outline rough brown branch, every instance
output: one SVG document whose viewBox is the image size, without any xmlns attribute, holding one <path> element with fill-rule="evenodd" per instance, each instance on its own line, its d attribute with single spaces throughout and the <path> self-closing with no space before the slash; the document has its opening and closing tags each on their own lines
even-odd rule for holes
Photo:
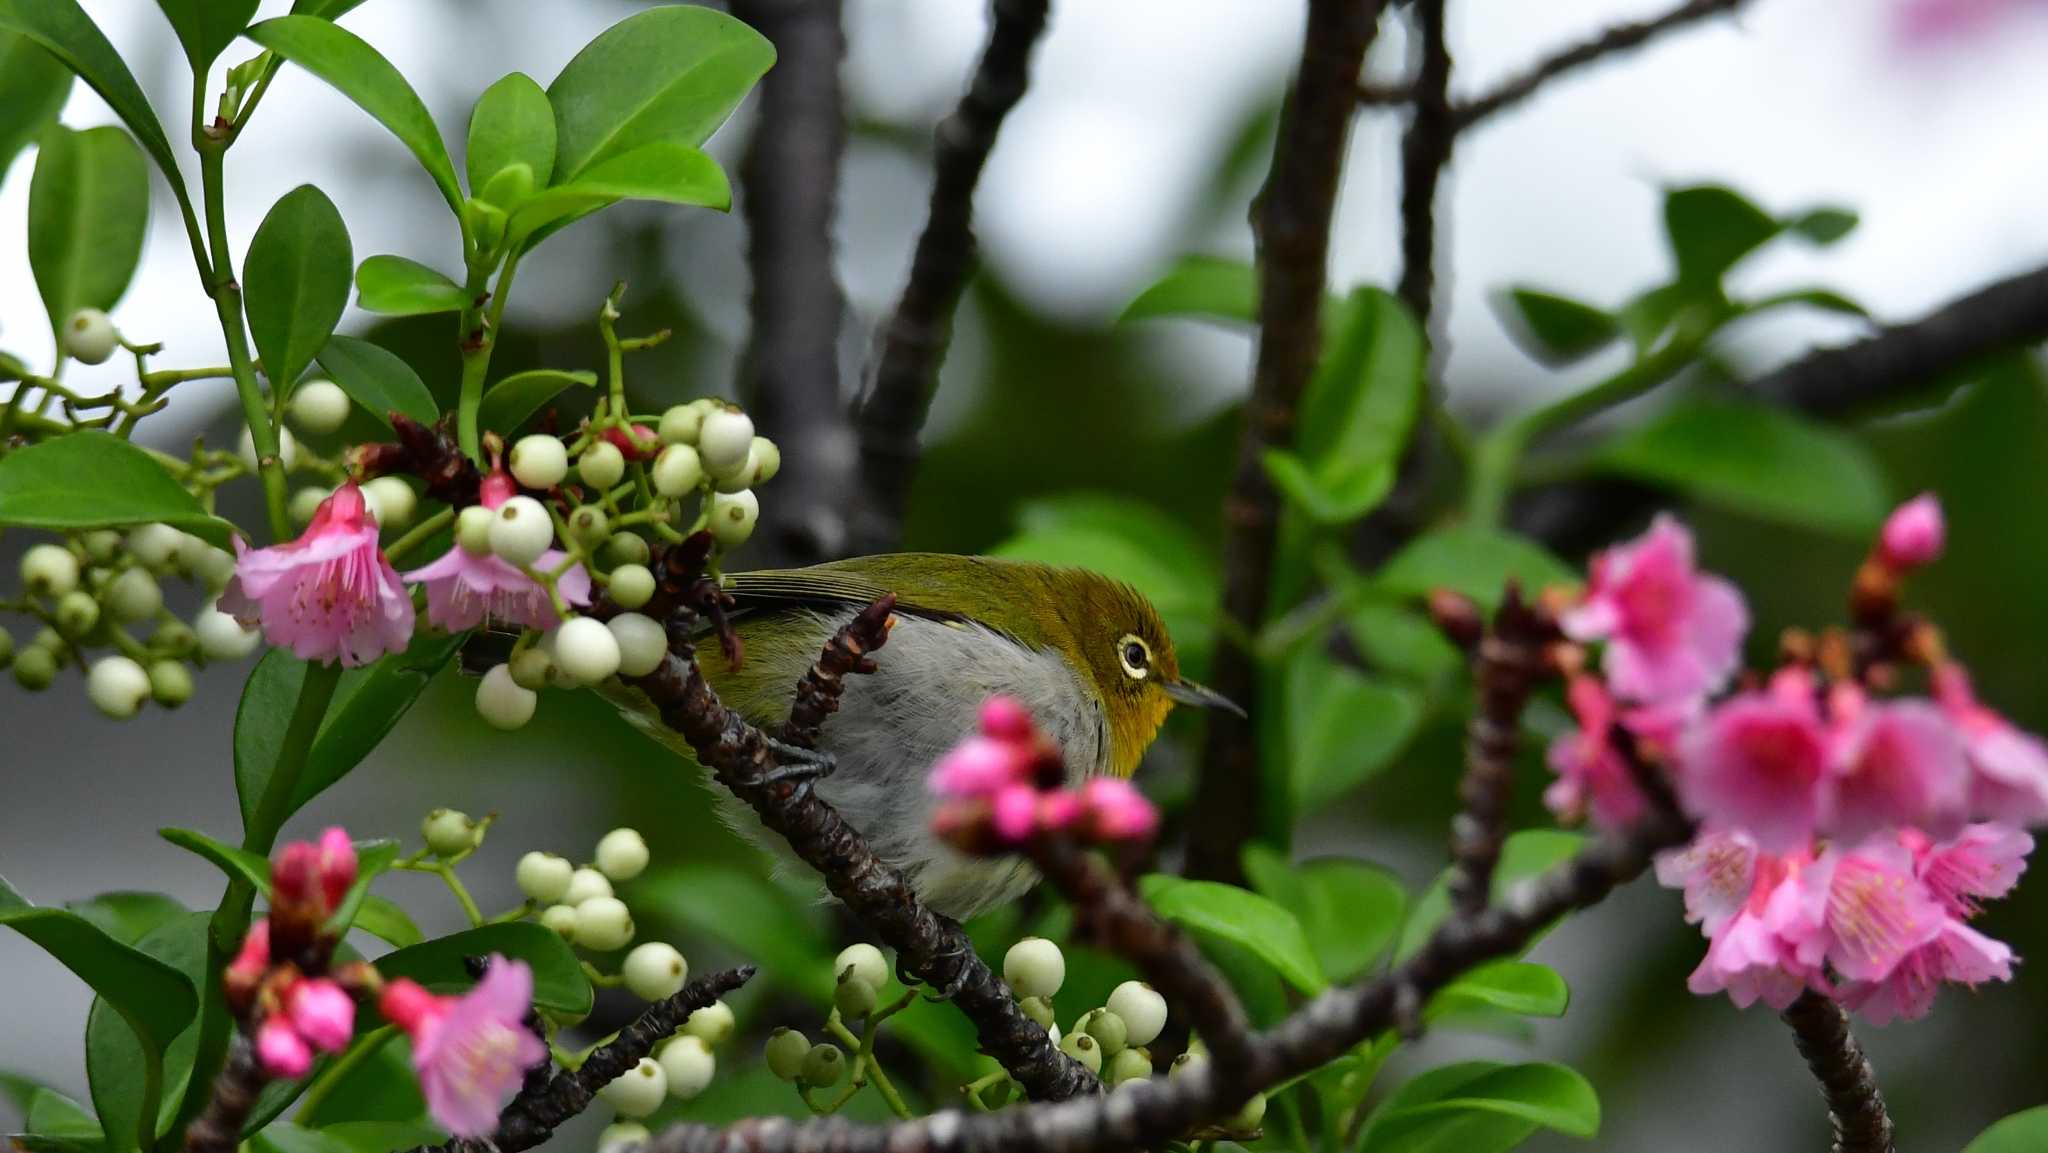
<svg viewBox="0 0 2048 1153">
<path fill-rule="evenodd" d="M 1807 990 L 1780 1015 L 1794 1033 L 1796 1046 L 1823 1090 L 1834 1132 L 1833 1153 L 1895 1153 L 1893 1127 L 1872 1067 L 1850 1031 L 1844 1009 L 1828 998 Z"/>
<path fill-rule="evenodd" d="M 1256 630 L 1268 609 L 1280 501 L 1264 469 L 1264 453 L 1292 443 L 1297 406 L 1321 350 L 1320 312 L 1327 279 L 1328 241 L 1359 70 L 1386 0 L 1315 0 L 1310 4 L 1300 68 L 1282 115 L 1273 165 L 1258 209 L 1260 324 L 1257 358 L 1232 484 L 1226 499 L 1224 614 L 1248 630 Z M 1221 713 L 1211 717 L 1193 804 L 1188 866 L 1192 875 L 1229 880 L 1240 878 L 1239 850 L 1260 827 L 1262 790 L 1251 721 Z M 1213 677 L 1217 689 L 1256 716 L 1258 679 L 1253 656 L 1238 643 L 1220 645 Z"/>
<path fill-rule="evenodd" d="M 1451 66 L 1445 27 L 1446 0 L 1414 0 L 1412 7 L 1420 47 L 1418 72 L 1412 92 L 1413 112 L 1402 140 L 1402 183 L 1401 216 L 1402 268 L 1396 292 L 1427 333 L 1436 331 L 1431 323 L 1435 278 L 1437 238 L 1435 206 L 1443 173 L 1450 162 L 1458 129 L 1448 95 Z M 1441 348 L 1433 350 L 1433 358 L 1441 358 Z"/>
<path fill-rule="evenodd" d="M 899 547 L 904 510 L 919 457 L 919 439 L 950 338 L 953 313 L 977 258 L 972 223 L 973 194 L 1004 118 L 1027 90 L 1029 57 L 1045 26 L 1050 0 L 994 0 L 991 36 L 966 93 L 956 111 L 937 126 L 934 149 L 934 178 L 926 226 L 918 241 L 909 279 L 893 315 L 882 329 L 872 378 L 856 417 L 859 446 L 858 490 L 852 515 L 852 544 L 854 553 L 884 552 Z"/>
<path fill-rule="evenodd" d="M 185 1131 L 184 1146 L 186 1153 L 232 1153 L 240 1144 L 243 1128 L 266 1081 L 247 1034 L 237 1031 L 232 1040 L 225 1062 L 214 1082 L 212 1095 L 204 1109 Z"/>
<path fill-rule="evenodd" d="M 1550 671 L 1545 657 L 1548 646 L 1560 639 L 1555 622 L 1536 606 L 1525 602 L 1511 583 L 1487 633 L 1478 640 L 1474 674 L 1476 705 L 1467 728 L 1466 769 L 1460 785 L 1461 811 L 1453 818 L 1450 890 L 1454 909 L 1467 916 L 1476 915 L 1488 902 L 1491 883 L 1507 831 L 1507 807 L 1512 798 L 1514 761 L 1520 745 L 1520 718 L 1539 680 Z"/>
<path fill-rule="evenodd" d="M 888 594 L 873 603 L 829 640 L 820 656 L 799 682 L 791 712 L 779 735 L 785 742 L 806 748 L 814 748 L 825 720 L 838 710 L 846 675 L 872 673 L 877 668 L 869 654 L 886 642 L 896 602 L 894 594 Z"/>
<path fill-rule="evenodd" d="M 761 430 L 784 447 L 784 466 L 776 484 L 782 498 L 768 503 L 756 541 L 772 549 L 771 564 L 800 566 L 839 555 L 846 541 L 843 494 L 851 480 L 851 432 L 842 398 L 839 348 L 845 302 L 835 274 L 833 234 L 846 129 L 838 71 L 845 51 L 841 0 L 733 0 L 732 13 L 768 38 L 776 48 L 777 65 L 761 80 L 759 116 L 741 170 L 742 207 L 748 223 L 748 257 L 753 286 L 752 331 L 739 385 Z"/>
</svg>

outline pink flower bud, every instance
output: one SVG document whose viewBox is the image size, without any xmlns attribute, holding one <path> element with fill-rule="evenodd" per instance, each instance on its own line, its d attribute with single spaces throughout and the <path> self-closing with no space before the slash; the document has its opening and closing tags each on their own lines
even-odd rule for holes
<svg viewBox="0 0 2048 1153">
<path fill-rule="evenodd" d="M 1018 843 L 1029 839 L 1036 829 L 1038 810 L 1038 793 L 1028 785 L 1014 784 L 1004 787 L 994 795 L 992 806 L 992 822 L 998 836 L 1005 842 Z"/>
<path fill-rule="evenodd" d="M 317 1048 L 330 1052 L 339 1052 L 349 1044 L 354 1030 L 355 1003 L 336 982 L 323 978 L 309 978 L 294 982 L 284 996 L 284 1008 L 293 1028 L 307 1041 Z"/>
<path fill-rule="evenodd" d="M 1905 571 L 1924 566 L 1938 559 L 1945 545 L 1945 518 L 1938 499 L 1933 493 L 1923 493 L 1895 509 L 1883 525 L 1879 540 L 1879 555 L 1884 564 L 1895 570 Z"/>
<path fill-rule="evenodd" d="M 645 459 L 658 452 L 662 445 L 658 433 L 643 425 L 633 425 L 631 435 L 615 426 L 604 428 L 602 437 L 611 443 L 629 460 Z"/>
<path fill-rule="evenodd" d="M 1025 743 L 1033 734 L 1033 721 L 1022 703 L 1011 697 L 998 695 L 990 697 L 983 703 L 980 714 L 980 727 L 985 736 L 1001 741 Z"/>
<path fill-rule="evenodd" d="M 482 479 L 479 488 L 479 504 L 488 509 L 496 509 L 508 499 L 518 494 L 518 486 L 510 474 L 501 469 L 495 469 Z"/>
<path fill-rule="evenodd" d="M 350 838 L 344 829 L 336 825 L 325 830 L 318 841 L 318 881 L 326 906 L 330 910 L 338 907 L 357 877 L 358 869 L 357 857 Z"/>
<path fill-rule="evenodd" d="M 941 795 L 957 797 L 989 796 L 1024 779 L 1031 767 L 1029 751 L 1018 745 L 1001 742 L 985 736 L 974 736 L 967 739 L 950 751 L 935 765 L 930 778 L 930 787 Z"/>
<path fill-rule="evenodd" d="M 379 999 L 379 1011 L 388 1020 L 415 1038 L 430 1024 L 445 1014 L 452 1000 L 435 995 L 410 979 L 400 978 L 387 982 Z"/>
<path fill-rule="evenodd" d="M 1089 822 L 1095 837 L 1102 840 L 1138 840 L 1148 838 L 1156 832 L 1159 820 L 1157 810 L 1128 780 L 1112 777 L 1095 777 L 1083 786 L 1082 799 L 1088 811 Z"/>
<path fill-rule="evenodd" d="M 1085 807 L 1080 795 L 1070 790 L 1059 790 L 1039 795 L 1037 818 L 1039 829 L 1050 832 L 1065 830 L 1074 826 L 1084 815 Z"/>
<path fill-rule="evenodd" d="M 228 967 L 228 972 L 238 978 L 249 979 L 260 978 L 270 965 L 269 924 L 268 919 L 258 919 L 250 927 L 235 958 Z"/>
<path fill-rule="evenodd" d="M 259 1062 L 265 1074 L 274 1079 L 295 1080 L 306 1075 L 312 1064 L 313 1054 L 306 1042 L 286 1019 L 274 1016 L 266 1019 L 258 1028 L 255 1043 Z"/>
<path fill-rule="evenodd" d="M 320 853 L 311 842 L 289 842 L 279 853 L 273 865 L 272 876 L 273 902 L 279 904 L 303 904 L 313 900 L 317 891 L 320 866 Z"/>
</svg>

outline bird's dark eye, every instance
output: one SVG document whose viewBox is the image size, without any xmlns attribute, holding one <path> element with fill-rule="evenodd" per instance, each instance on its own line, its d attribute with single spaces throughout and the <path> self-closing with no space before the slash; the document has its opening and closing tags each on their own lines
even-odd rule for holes
<svg viewBox="0 0 2048 1153">
<path fill-rule="evenodd" d="M 1148 645 L 1141 639 L 1133 635 L 1127 635 L 1119 641 L 1118 656 L 1124 672 L 1133 679 L 1143 679 L 1148 675 L 1151 659 L 1151 653 Z"/>
</svg>

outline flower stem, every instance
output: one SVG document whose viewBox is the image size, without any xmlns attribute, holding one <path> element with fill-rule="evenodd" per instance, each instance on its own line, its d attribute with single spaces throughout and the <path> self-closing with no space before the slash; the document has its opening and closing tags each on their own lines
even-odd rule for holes
<svg viewBox="0 0 2048 1153">
<path fill-rule="evenodd" d="M 521 255 L 515 251 L 507 257 L 497 280 L 495 291 L 486 294 L 491 269 L 487 264 L 473 267 L 465 289 L 470 301 L 460 320 L 462 373 L 457 415 L 457 435 L 460 448 L 475 464 L 483 465 L 478 417 L 489 365 L 499 332 L 505 307 Z"/>
<path fill-rule="evenodd" d="M 395 562 L 417 546 L 452 522 L 456 514 L 453 508 L 441 510 L 405 533 L 384 550 L 387 560 Z"/>
<path fill-rule="evenodd" d="M 208 285 L 227 346 L 230 369 L 260 465 L 267 514 L 273 539 L 282 540 L 291 535 L 286 479 L 280 456 L 278 434 L 257 384 L 242 315 L 242 298 L 227 240 L 224 203 L 224 141 L 200 149 L 200 159 L 207 229 L 212 249 L 212 279 Z"/>
</svg>

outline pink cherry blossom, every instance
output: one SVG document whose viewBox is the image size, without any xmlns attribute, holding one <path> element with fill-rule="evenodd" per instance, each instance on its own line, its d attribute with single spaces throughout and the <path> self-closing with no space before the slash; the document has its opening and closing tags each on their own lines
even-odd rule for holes
<svg viewBox="0 0 2048 1153">
<path fill-rule="evenodd" d="M 1879 838 L 1851 849 L 1830 846 L 1813 864 L 1800 868 L 1772 898 L 1765 922 L 1792 950 L 1797 963 L 1817 969 L 1824 962 L 1848 981 L 1883 981 L 1913 952 L 1938 938 L 1950 918 L 1914 872 L 1913 856 L 1894 839 Z"/>
<path fill-rule="evenodd" d="M 2042 0 L 1901 0 L 1897 17 L 1897 35 L 1904 44 L 1916 46 L 1945 40 L 1956 41 L 1980 34 L 1993 27 L 1999 19 L 2030 5 L 2042 7 Z"/>
<path fill-rule="evenodd" d="M 1749 621 L 1743 598 L 1730 582 L 1695 569 L 1692 536 L 1678 521 L 1660 515 L 1644 536 L 1598 555 L 1592 563 L 1587 598 L 1560 618 L 1562 627 L 1574 640 L 1606 642 L 1603 666 L 1614 694 L 1622 699 L 1649 702 L 1694 696 L 1719 689 L 1733 672 Z"/>
<path fill-rule="evenodd" d="M 492 554 L 476 555 L 454 545 L 429 564 L 402 574 L 403 580 L 426 586 L 428 622 L 445 631 L 456 632 L 474 628 L 488 621 L 542 630 L 554 628 L 560 621 L 544 588 L 515 566 Z M 557 589 L 566 603 L 577 607 L 590 604 L 591 580 L 581 564 L 570 567 L 557 580 Z M 559 550 L 547 550 L 532 566 L 539 570 L 553 570 L 567 555 Z"/>
<path fill-rule="evenodd" d="M 1088 780 L 1081 790 L 1081 798 L 1085 811 L 1084 819 L 1096 840 L 1140 840 L 1151 837 L 1157 830 L 1159 819 L 1158 811 L 1145 796 L 1127 780 L 1115 777 L 1095 777 Z"/>
<path fill-rule="evenodd" d="M 1922 567 L 1938 559 L 1945 545 L 1945 519 L 1939 500 L 1931 493 L 1924 493 L 1895 509 L 1886 520 L 1880 533 L 1878 553 L 1881 560 L 1895 570 L 1904 571 Z"/>
<path fill-rule="evenodd" d="M 1821 826 L 1828 835 L 1852 842 L 1891 829 L 1909 825 L 1942 836 L 1961 828 L 1968 802 L 1969 776 L 1962 741 L 1944 715 L 1928 701 L 1903 700 L 1856 707 L 1847 717 L 1837 710 L 1838 750 L 1821 790 Z"/>
<path fill-rule="evenodd" d="M 1636 784 L 1626 761 L 1610 740 L 1616 721 L 1616 706 L 1596 677 L 1574 677 L 1567 689 L 1567 700 L 1579 727 L 1558 737 L 1549 748 L 1548 763 L 1558 777 L 1543 793 L 1545 804 L 1560 817 L 1575 819 L 1590 811 L 1594 820 L 1605 828 L 1623 828 L 1639 820 L 1646 808 L 1646 800 Z"/>
<path fill-rule="evenodd" d="M 2017 828 L 1989 823 L 1970 825 L 1952 840 L 1936 843 L 1915 832 L 1902 835 L 1902 840 L 1914 854 L 1916 872 L 1929 890 L 1951 915 L 1964 920 L 1977 915 L 1981 901 L 2003 897 L 2016 885 L 2034 844 L 2032 837 Z"/>
<path fill-rule="evenodd" d="M 1775 857 L 1757 853 L 1747 838 L 1707 834 L 1687 850 L 1659 859 L 1659 882 L 1685 889 L 1689 920 L 1699 921 L 1709 937 L 1708 952 L 1688 980 L 1688 989 L 1698 995 L 1726 992 L 1738 1007 L 1746 1008 L 1760 1000 L 1781 1010 L 1806 989 L 1826 987 L 1818 966 L 1802 962 L 1770 923 L 1770 910 L 1782 901 L 1805 857 Z"/>
<path fill-rule="evenodd" d="M 303 661 L 338 661 L 345 667 L 361 666 L 407 646 L 415 626 L 415 611 L 402 583 L 378 547 L 378 529 L 359 488 L 350 481 L 323 502 L 303 534 L 295 541 L 253 550 L 237 537 L 237 569 L 217 603 L 246 627 L 259 626 L 269 643 L 288 647 Z"/>
<path fill-rule="evenodd" d="M 1660 885 L 1683 891 L 1687 922 L 1700 924 L 1703 932 L 1711 936 L 1746 907 L 1756 887 L 1759 855 L 1753 842 L 1739 833 L 1702 833 L 1684 848 L 1659 854 L 1655 862 L 1655 874 Z M 1784 870 L 1771 865 L 1777 876 Z"/>
<path fill-rule="evenodd" d="M 1039 793 L 1028 784 L 1010 784 L 997 791 L 991 800 L 992 824 L 1002 841 L 1014 844 L 1027 841 L 1038 828 Z"/>
<path fill-rule="evenodd" d="M 282 1080 L 295 1080 L 305 1076 L 311 1068 L 313 1054 L 307 1043 L 285 1018 L 273 1016 L 264 1020 L 257 1028 L 255 1047 L 260 1066 L 269 1078 Z"/>
<path fill-rule="evenodd" d="M 292 983 L 284 995 L 283 1006 L 291 1027 L 313 1047 L 329 1052 L 338 1052 L 347 1047 L 353 1035 L 355 1003 L 334 980 L 323 978 L 303 978 Z"/>
<path fill-rule="evenodd" d="M 245 936 L 236 956 L 226 969 L 229 973 L 249 981 L 260 978 L 270 966 L 269 923 L 267 918 L 259 918 L 251 925 Z"/>
<path fill-rule="evenodd" d="M 1847 1007 L 1875 1025 L 1884 1025 L 1895 1019 L 1916 1019 L 1927 1014 L 1943 981 L 1972 986 L 1994 980 L 2010 981 L 2014 956 L 2009 946 L 1950 919 L 1934 941 L 1910 953 L 1883 981 L 1850 983 L 1838 991 L 1837 998 Z"/>
<path fill-rule="evenodd" d="M 1971 774 L 1969 806 L 1973 817 L 2020 826 L 2048 821 L 2048 746 L 2041 739 L 2016 727 L 2002 715 L 1978 702 L 1966 671 L 1954 663 L 1938 666 L 1933 675 L 1934 694 L 1942 710 L 1961 733 Z"/>
<path fill-rule="evenodd" d="M 1774 853 L 1802 851 L 1810 845 L 1818 819 L 1820 789 L 1827 764 L 1828 739 L 1814 705 L 1779 692 L 1741 694 L 1723 703 L 1682 742 L 1677 784 L 1681 800 L 1709 831 L 1739 831 L 1751 836 L 1762 851 Z"/>
<path fill-rule="evenodd" d="M 413 1042 L 413 1063 L 431 1114 L 451 1135 L 462 1138 L 486 1137 L 495 1129 L 501 1109 L 520 1087 L 526 1070 L 546 1057 L 545 1045 L 523 1024 L 532 1004 L 533 977 L 528 965 L 493 955 L 480 982 L 461 998 L 437 998 L 407 981 L 388 984 L 380 1005 L 386 1017 L 407 1031 Z"/>
<path fill-rule="evenodd" d="M 940 795 L 958 798 L 990 797 L 1008 787 L 1028 781 L 1032 758 L 1029 746 L 977 734 L 968 738 L 948 752 L 933 766 L 929 786 Z"/>
</svg>

